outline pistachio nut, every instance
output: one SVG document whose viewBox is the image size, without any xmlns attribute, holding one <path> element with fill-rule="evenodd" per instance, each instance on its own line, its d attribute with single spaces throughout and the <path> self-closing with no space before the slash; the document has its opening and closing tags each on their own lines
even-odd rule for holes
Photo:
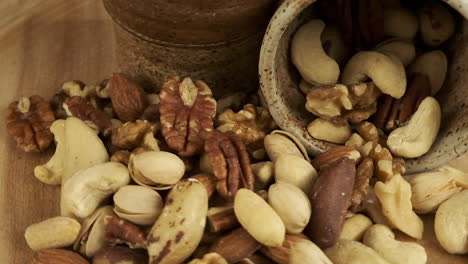
<svg viewBox="0 0 468 264">
<path fill-rule="evenodd" d="M 271 161 L 275 162 L 277 158 L 281 155 L 286 154 L 294 155 L 304 159 L 310 161 L 307 151 L 301 142 L 293 135 L 287 132 L 279 130 L 275 130 L 264 138 L 264 143 L 265 149 Z"/>
<path fill-rule="evenodd" d="M 186 179 L 177 183 L 167 196 L 166 204 L 160 216 L 152 228 L 148 236 L 148 251 L 150 263 L 168 264 L 177 263 L 181 263 L 191 255 L 197 247 L 201 240 L 205 228 L 208 205 L 208 194 L 204 185 L 196 179 Z"/>
<path fill-rule="evenodd" d="M 285 226 L 280 217 L 274 210 L 265 200 L 255 193 L 247 189 L 240 189 L 236 194 L 234 201 L 234 208 L 235 214 L 240 223 L 248 232 L 252 236 L 259 242 L 267 246 L 280 246 L 283 242 L 285 238 Z"/>
<path fill-rule="evenodd" d="M 66 247 L 72 245 L 79 233 L 81 226 L 79 222 L 72 218 L 60 216 L 45 220 L 41 222 L 30 225 L 26 230 L 24 236 L 28 245 L 31 249 L 35 251 L 43 249 L 52 248 L 57 248 Z"/>
<path fill-rule="evenodd" d="M 62 185 L 61 209 L 62 215 L 69 216 L 75 216 L 81 218 L 85 218 L 92 214 L 104 200 L 116 192 L 119 188 L 128 184 L 130 180 L 128 169 L 123 164 L 116 162 L 108 162 L 95 165 L 89 168 L 83 169 L 77 172 Z"/>
<path fill-rule="evenodd" d="M 141 225 L 152 225 L 160 215 L 164 205 L 164 203 L 159 193 L 147 187 L 136 185 L 128 185 L 122 187 L 115 193 L 113 198 L 114 202 L 114 212 L 120 217 L 136 224 Z"/>
<path fill-rule="evenodd" d="M 277 159 L 274 165 L 276 182 L 284 182 L 289 183 L 295 185 L 301 189 L 305 193 L 309 193 L 317 177 L 317 173 L 313 166 L 307 161 L 302 158 L 298 157 L 294 155 L 280 155 Z"/>
<path fill-rule="evenodd" d="M 274 177 L 274 163 L 270 161 L 265 161 L 267 162 L 258 162 L 260 163 L 251 164 L 251 167 L 254 173 L 255 177 L 255 189 L 259 190 L 263 189 L 267 186 L 273 181 Z"/>
<path fill-rule="evenodd" d="M 411 199 L 414 211 L 418 213 L 426 213 L 435 212 L 439 206 L 441 204 L 455 194 L 463 190 L 463 185 L 468 184 L 468 174 L 448 166 L 437 169 L 433 171 L 416 174 L 409 177 L 409 182 L 411 185 L 412 194 Z"/>
<path fill-rule="evenodd" d="M 412 62 L 408 69 L 408 74 L 420 73 L 427 76 L 429 79 L 431 86 L 432 95 L 435 95 L 442 87 L 446 77 L 447 73 L 448 65 L 448 61 L 446 55 L 440 50 L 432 50 L 434 51 L 427 52 L 420 55 Z"/>
<path fill-rule="evenodd" d="M 90 257 L 94 256 L 98 251 L 106 246 L 105 235 L 105 222 L 104 220 L 106 216 L 115 216 L 112 206 L 104 206 L 95 211 L 92 215 L 84 219 L 80 233 L 78 237 L 73 246 L 74 250 L 79 252 L 84 255 Z"/>
<path fill-rule="evenodd" d="M 168 152 L 162 151 L 149 151 L 136 154 L 137 155 L 131 155 L 128 167 L 129 167 L 130 173 L 133 180 L 140 185 L 147 186 L 157 190 L 162 190 L 171 188 L 175 184 L 182 178 L 185 172 L 185 164 L 178 156 Z"/>
<path fill-rule="evenodd" d="M 311 205 L 308 197 L 301 189 L 291 184 L 282 182 L 278 182 L 270 186 L 268 193 L 268 202 L 282 220 L 288 233 L 293 234 L 297 234 L 302 232 L 308 223 L 311 215 Z"/>
</svg>

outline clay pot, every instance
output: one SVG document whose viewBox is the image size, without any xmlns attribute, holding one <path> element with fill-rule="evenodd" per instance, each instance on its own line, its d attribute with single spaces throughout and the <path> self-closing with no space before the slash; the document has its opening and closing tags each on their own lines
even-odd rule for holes
<svg viewBox="0 0 468 264">
<path fill-rule="evenodd" d="M 258 88 L 258 62 L 260 46 L 266 26 L 276 6 L 277 0 L 196 0 L 179 0 L 175 1 L 153 0 L 103 0 L 105 8 L 115 21 L 115 29 L 118 46 L 117 51 L 117 56 L 121 70 L 146 85 L 159 89 L 166 78 L 173 75 L 188 76 L 206 81 L 216 96 L 230 92 L 252 90 Z"/>
<path fill-rule="evenodd" d="M 259 67 L 260 83 L 261 89 L 271 114 L 279 126 L 299 138 L 310 154 L 317 155 L 331 148 L 334 144 L 311 137 L 307 131 L 307 125 L 313 120 L 314 116 L 305 110 L 305 97 L 298 88 L 300 76 L 290 61 L 290 39 L 299 26 L 310 19 L 314 11 L 314 0 L 285 0 L 277 10 L 271 21 L 265 36 L 261 51 Z M 407 160 L 407 172 L 412 173 L 435 168 L 459 156 L 468 150 L 468 76 L 466 72 L 468 65 L 468 21 L 464 20 L 455 35 L 450 41 L 446 53 L 449 61 L 448 74 L 443 87 L 436 97 L 442 108 L 442 122 L 438 137 L 429 152 L 420 158 Z M 460 0 L 446 1 L 454 7 L 461 14 L 468 18 L 468 4 Z M 456 6 L 453 2 L 457 2 Z"/>
</svg>

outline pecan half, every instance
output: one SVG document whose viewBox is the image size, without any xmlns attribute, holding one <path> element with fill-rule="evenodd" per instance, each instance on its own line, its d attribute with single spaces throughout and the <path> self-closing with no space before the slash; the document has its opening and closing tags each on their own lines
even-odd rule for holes
<svg viewBox="0 0 468 264">
<path fill-rule="evenodd" d="M 162 133 L 168 145 L 173 149 L 177 151 L 180 156 L 192 156 L 201 152 L 204 142 L 204 134 L 211 132 L 213 129 L 213 119 L 216 113 L 216 101 L 213 99 L 211 89 L 202 81 L 197 81 L 193 82 L 189 77 L 182 80 L 178 77 L 172 77 L 166 81 L 163 85 L 160 97 L 160 117 L 162 128 Z"/>
<path fill-rule="evenodd" d="M 431 95 L 431 87 L 429 79 L 425 74 L 415 73 L 410 78 L 411 80 L 408 86 L 405 95 L 401 98 L 399 100 L 385 94 L 379 101 L 378 109 L 376 113 L 374 123 L 379 129 L 392 130 L 404 124 L 414 113 L 424 98 Z"/>
<path fill-rule="evenodd" d="M 147 100 L 146 95 L 143 89 L 137 84 L 124 75 L 119 73 L 115 73 L 117 74 L 113 74 L 109 81 L 109 93 L 112 103 L 113 108 L 116 114 L 122 121 L 126 122 L 130 121 L 134 121 L 140 117 L 148 104 Z"/>
<path fill-rule="evenodd" d="M 129 245 L 133 248 L 146 248 L 146 240 L 144 232 L 137 226 L 125 220 L 115 216 L 106 216 L 105 221 L 106 225 L 105 232 L 105 238 L 107 242 L 114 246 L 118 244 L 124 243 Z"/>
<path fill-rule="evenodd" d="M 217 179 L 217 191 L 222 197 L 228 200 L 233 200 L 237 191 L 242 188 L 253 190 L 254 182 L 254 175 L 250 163 L 249 155 L 243 142 L 233 132 L 224 133 L 214 130 L 208 137 L 205 143 L 205 150 L 208 154 L 208 158 L 213 169 L 213 172 Z"/>
<path fill-rule="evenodd" d="M 24 97 L 17 101 L 10 104 L 7 111 L 6 122 L 7 133 L 16 141 L 16 146 L 26 152 L 37 152 L 44 151 L 51 143 L 54 137 L 53 136 L 49 129 L 51 125 L 56 119 L 49 103 L 40 96 L 36 95 L 27 98 Z"/>
<path fill-rule="evenodd" d="M 97 126 L 99 132 L 108 133 L 111 126 L 111 120 L 109 116 L 101 110 L 97 109 L 92 105 L 88 99 L 81 97 L 77 96 L 73 96 L 65 99 L 63 105 L 66 111 L 68 110 L 71 115 L 76 117 L 84 121 L 90 121 Z"/>
</svg>

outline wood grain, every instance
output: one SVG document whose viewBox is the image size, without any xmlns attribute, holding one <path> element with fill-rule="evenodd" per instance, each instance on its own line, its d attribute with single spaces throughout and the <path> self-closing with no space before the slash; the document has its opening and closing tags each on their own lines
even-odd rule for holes
<svg viewBox="0 0 468 264">
<path fill-rule="evenodd" d="M 88 83 L 96 83 L 117 69 L 112 23 L 102 6 L 101 1 L 95 0 L 0 0 L 0 108 L 3 116 L 7 104 L 21 96 L 39 94 L 49 97 L 60 88 L 63 82 L 74 79 L 78 79 Z M 28 225 L 58 214 L 59 194 L 59 187 L 42 184 L 33 177 L 33 169 L 36 165 L 47 161 L 52 151 L 46 155 L 28 154 L 18 151 L 6 133 L 3 121 L 0 125 L 0 239 L 0 263 L 27 263 L 33 253 L 24 242 L 23 233 Z M 468 258 L 461 256 L 450 256 L 443 251 L 434 239 L 432 227 L 432 216 L 425 217 L 426 225 L 425 240 L 421 243 L 427 246 L 429 257 L 429 263 L 467 263 Z M 468 155 L 464 155 L 452 164 L 468 172 Z"/>
<path fill-rule="evenodd" d="M 115 49 L 112 24 L 100 1 L 94 0 L 33 0 L 23 1 L 1 0 L 0 5 L 0 106 L 2 113 L 2 121 L 0 125 L 0 203 L 0 241 L 4 242 L 0 245 L 0 263 L 26 263 L 32 254 L 23 237 L 24 230 L 30 224 L 58 214 L 59 187 L 45 185 L 36 180 L 33 175 L 33 167 L 46 161 L 50 155 L 26 154 L 16 150 L 13 143 L 7 135 L 3 120 L 4 111 L 8 103 L 15 100 L 19 97 L 40 94 L 49 97 L 60 88 L 63 82 L 74 79 L 78 79 L 91 83 L 96 83 L 117 69 L 114 54 Z"/>
</svg>

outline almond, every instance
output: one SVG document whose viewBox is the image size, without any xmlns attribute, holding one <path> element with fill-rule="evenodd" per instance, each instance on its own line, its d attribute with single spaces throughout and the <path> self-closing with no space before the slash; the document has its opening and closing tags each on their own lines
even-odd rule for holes
<svg viewBox="0 0 468 264">
<path fill-rule="evenodd" d="M 110 96 L 114 110 L 117 115 L 122 121 L 126 122 L 130 121 L 134 121 L 142 115 L 148 104 L 146 94 L 142 88 L 123 74 L 114 73 L 109 81 L 110 87 Z"/>
<path fill-rule="evenodd" d="M 89 262 L 79 255 L 71 251 L 60 249 L 45 249 L 43 250 L 37 251 L 30 262 L 30 264 L 89 264 Z"/>
</svg>

